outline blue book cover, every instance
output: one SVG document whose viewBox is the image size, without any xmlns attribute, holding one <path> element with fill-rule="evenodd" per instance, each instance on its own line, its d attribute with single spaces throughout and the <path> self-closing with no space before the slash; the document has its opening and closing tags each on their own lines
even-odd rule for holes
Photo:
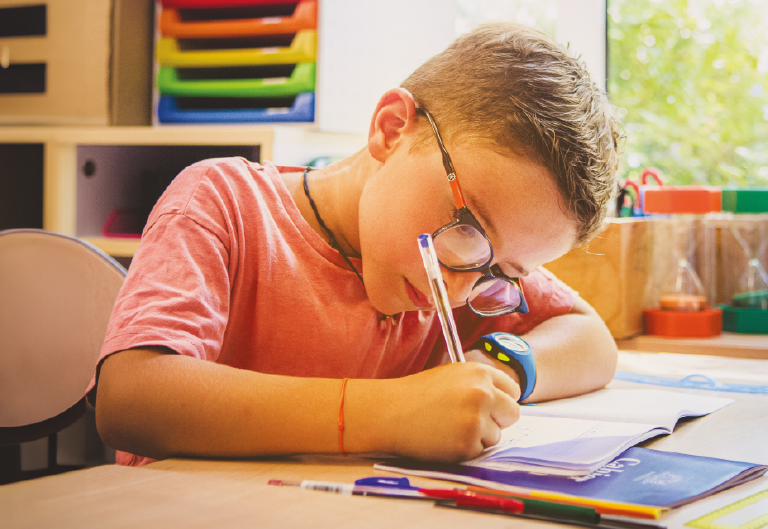
<svg viewBox="0 0 768 529">
<path fill-rule="evenodd" d="M 525 490 L 549 491 L 587 498 L 659 507 L 673 508 L 687 504 L 720 491 L 760 477 L 768 470 L 768 466 L 636 447 L 631 447 L 611 462 L 586 476 L 566 476 L 535 474 L 522 471 L 505 471 L 466 465 L 450 465 L 403 459 L 394 459 L 375 465 L 376 469 L 452 481 L 513 492 Z"/>
</svg>

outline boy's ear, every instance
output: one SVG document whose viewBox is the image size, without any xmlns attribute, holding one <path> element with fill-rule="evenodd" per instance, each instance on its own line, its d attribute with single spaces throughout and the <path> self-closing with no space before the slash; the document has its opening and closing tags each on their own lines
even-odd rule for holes
<svg viewBox="0 0 768 529">
<path fill-rule="evenodd" d="M 406 90 L 402 88 L 396 88 L 386 92 L 379 101 L 372 117 L 368 139 L 368 149 L 372 157 L 383 163 L 389 155 L 403 140 L 405 135 L 415 132 L 418 128 L 418 121 L 414 118 L 416 114 L 416 105 L 413 96 Z"/>
</svg>

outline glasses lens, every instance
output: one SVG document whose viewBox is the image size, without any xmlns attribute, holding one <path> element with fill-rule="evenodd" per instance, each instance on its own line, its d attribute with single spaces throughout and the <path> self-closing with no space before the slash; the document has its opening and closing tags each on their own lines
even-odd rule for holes
<svg viewBox="0 0 768 529">
<path fill-rule="evenodd" d="M 474 311 L 483 316 L 496 316 L 509 313 L 520 307 L 522 300 L 522 295 L 520 291 L 514 283 L 506 279 L 490 277 L 480 281 L 474 288 L 471 293 L 468 301 L 470 306 Z"/>
<path fill-rule="evenodd" d="M 482 233 L 472 226 L 467 224 L 458 224 L 441 232 L 433 240 L 438 259 L 443 265 L 455 270 L 473 270 L 486 264 L 492 259 L 492 250 L 488 241 Z"/>
</svg>

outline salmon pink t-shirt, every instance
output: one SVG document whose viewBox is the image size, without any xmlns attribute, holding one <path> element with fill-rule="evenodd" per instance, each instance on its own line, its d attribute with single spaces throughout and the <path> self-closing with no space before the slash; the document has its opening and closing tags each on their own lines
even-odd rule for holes
<svg viewBox="0 0 768 529">
<path fill-rule="evenodd" d="M 183 170 L 163 194 L 150 216 L 113 311 L 99 362 L 114 352 L 147 346 L 162 346 L 183 355 L 258 372 L 293 376 L 337 378 L 394 378 L 413 374 L 439 363 L 446 348 L 435 311 L 403 312 L 395 326 L 371 305 L 362 284 L 337 251 L 331 247 L 305 222 L 282 180 L 279 172 L 297 172 L 302 168 L 281 168 L 268 163 L 260 165 L 238 158 L 204 160 Z M 570 312 L 577 295 L 544 269 L 538 269 L 522 280 L 530 313 L 481 319 L 465 307 L 453 311 L 465 349 L 484 334 L 497 331 L 524 334 L 546 319 Z M 118 451 L 118 464 L 142 465 L 152 460 Z M 96 406 L 96 376 L 89 387 L 89 400 Z M 353 258 L 352 262 L 360 271 L 362 260 Z"/>
</svg>

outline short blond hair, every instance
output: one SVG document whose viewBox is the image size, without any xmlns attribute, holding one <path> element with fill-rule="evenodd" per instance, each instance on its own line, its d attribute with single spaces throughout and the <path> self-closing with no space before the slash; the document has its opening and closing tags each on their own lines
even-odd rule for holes
<svg viewBox="0 0 768 529">
<path fill-rule="evenodd" d="M 618 165 L 618 143 L 621 136 L 619 122 L 607 97 L 590 78 L 583 63 L 545 34 L 529 27 L 511 23 L 485 24 L 460 37 L 443 52 L 428 60 L 400 85 L 410 92 L 418 104 L 431 112 L 446 140 L 476 141 L 498 150 L 525 156 L 547 168 L 554 176 L 568 215 L 577 223 L 576 246 L 586 243 L 600 231 L 611 198 L 615 190 Z M 435 141 L 424 118 L 414 148 L 421 149 Z"/>
</svg>

